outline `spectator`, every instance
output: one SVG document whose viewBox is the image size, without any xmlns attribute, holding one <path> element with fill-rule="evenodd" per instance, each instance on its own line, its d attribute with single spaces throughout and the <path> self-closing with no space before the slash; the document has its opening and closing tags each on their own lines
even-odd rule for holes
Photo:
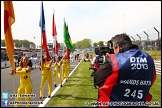
<svg viewBox="0 0 162 108">
<path fill-rule="evenodd" d="M 93 76 L 93 89 L 97 89 L 97 85 L 95 84 L 94 77 L 95 72 L 98 70 L 101 65 L 103 65 L 104 61 L 104 59 L 102 55 L 98 52 L 99 55 L 96 55 L 93 59 L 91 63 L 94 69 L 92 73 L 91 72 L 91 76 Z"/>
<path fill-rule="evenodd" d="M 32 70 L 32 62 L 31 58 L 30 57 L 28 64 L 28 66 L 30 66 Z"/>
</svg>

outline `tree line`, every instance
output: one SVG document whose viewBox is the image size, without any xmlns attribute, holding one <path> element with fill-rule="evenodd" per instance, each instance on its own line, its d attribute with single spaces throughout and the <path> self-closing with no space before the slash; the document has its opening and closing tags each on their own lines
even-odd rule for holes
<svg viewBox="0 0 162 108">
<path fill-rule="evenodd" d="M 23 44 L 23 47 L 29 48 L 31 44 L 34 48 L 35 47 L 35 43 L 32 42 L 27 40 L 21 40 L 15 39 L 13 40 L 16 48 L 17 46 L 18 48 L 22 47 Z M 4 39 L 2 40 L 1 41 L 1 47 L 5 47 L 6 46 L 5 43 L 5 39 Z"/>
<path fill-rule="evenodd" d="M 92 40 L 87 38 L 84 39 L 80 41 L 75 42 L 77 43 L 73 43 L 74 47 L 77 48 L 89 48 L 101 46 L 105 46 L 104 43 L 104 41 L 101 41 L 92 43 Z M 18 48 L 22 47 L 22 45 L 27 48 L 31 47 L 30 46 L 30 44 L 34 47 L 35 47 L 35 43 L 32 42 L 27 40 L 20 40 L 16 39 L 14 40 L 15 46 L 15 47 L 19 47 Z M 158 41 L 156 40 L 152 40 L 146 41 L 148 40 L 142 40 L 143 43 L 144 41 L 145 45 L 156 45 L 154 44 Z M 136 41 L 132 41 L 132 43 L 139 45 L 141 44 L 141 41 L 138 40 L 134 40 Z M 1 40 L 1 46 L 4 47 L 5 45 L 5 40 L 3 40 L 5 39 Z M 65 45 L 61 43 L 60 45 L 60 49 L 61 48 L 65 47 Z M 160 44 L 161 42 L 161 37 L 160 39 Z"/>
<path fill-rule="evenodd" d="M 80 41 L 75 42 L 77 43 L 73 43 L 74 47 L 77 48 L 91 48 L 93 46 L 94 47 L 100 46 L 104 46 L 104 45 L 103 41 L 95 42 L 94 42 L 92 46 L 92 40 L 90 39 L 84 38 L 86 39 L 84 39 Z M 35 43 L 32 42 L 27 40 L 21 40 L 15 39 L 13 40 L 15 44 L 15 47 L 19 47 L 18 48 L 22 47 L 23 44 L 23 47 L 29 48 L 31 44 L 34 48 L 35 47 Z M 4 39 L 2 40 L 1 41 L 1 47 L 5 47 L 5 39 Z M 60 46 L 60 48 L 63 48 L 63 45 L 65 48 L 64 44 L 61 43 Z"/>
</svg>

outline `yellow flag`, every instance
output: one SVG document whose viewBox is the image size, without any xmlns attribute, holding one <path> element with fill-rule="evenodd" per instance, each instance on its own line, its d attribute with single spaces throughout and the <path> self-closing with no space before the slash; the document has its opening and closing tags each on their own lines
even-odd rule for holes
<svg viewBox="0 0 162 108">
<path fill-rule="evenodd" d="M 14 44 L 12 36 L 11 27 L 11 25 L 15 22 L 15 18 L 13 6 L 12 1 L 4 1 L 4 29 L 5 39 L 6 49 L 8 56 L 12 69 L 15 69 L 14 56 L 13 57 L 14 53 Z"/>
</svg>

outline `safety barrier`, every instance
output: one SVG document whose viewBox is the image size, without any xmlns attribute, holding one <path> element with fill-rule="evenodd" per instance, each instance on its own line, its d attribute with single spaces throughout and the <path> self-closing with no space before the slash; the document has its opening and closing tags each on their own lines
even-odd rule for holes
<svg viewBox="0 0 162 108">
<path fill-rule="evenodd" d="M 156 71 L 157 74 L 161 74 L 161 61 L 154 61 L 155 65 Z"/>
</svg>

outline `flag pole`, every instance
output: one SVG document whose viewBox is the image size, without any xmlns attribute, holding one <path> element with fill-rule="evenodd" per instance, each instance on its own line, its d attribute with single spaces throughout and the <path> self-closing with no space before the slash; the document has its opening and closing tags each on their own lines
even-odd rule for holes
<svg viewBox="0 0 162 108">
<path fill-rule="evenodd" d="M 40 18 L 41 21 L 40 20 L 41 23 L 41 59 L 40 57 L 41 62 L 40 66 L 42 66 L 42 35 L 43 37 L 42 30 L 42 13 L 43 5 L 43 1 L 41 1 L 41 15 L 40 13 L 41 17 L 41 20 Z M 41 67 L 41 71 L 42 73 L 42 69 Z"/>
<path fill-rule="evenodd" d="M 41 15 L 40 13 L 41 17 L 40 21 L 41 23 L 41 59 L 40 57 L 41 63 L 40 61 L 41 65 L 40 63 L 41 69 L 41 74 L 42 72 L 42 54 L 43 56 L 42 51 L 43 51 L 42 48 L 42 36 L 43 38 L 42 27 L 43 23 L 42 19 L 43 15 L 42 17 L 43 7 L 43 1 L 41 1 Z M 43 92 L 42 95 L 43 97 Z"/>
<path fill-rule="evenodd" d="M 9 57 L 9 60 L 11 65 L 11 69 L 16 71 L 16 67 L 15 64 L 12 64 L 12 61 L 10 60 L 11 58 L 10 58 L 11 56 Z M 12 1 L 4 1 L 4 11 L 6 6 L 6 4 L 8 6 L 9 3 L 11 5 L 12 4 L 13 7 L 13 4 Z M 13 80 L 12 82 L 13 82 L 14 95 L 15 94 L 15 83 L 14 83 L 15 81 L 14 81 L 14 76 L 12 75 L 12 80 Z M 7 51 L 7 54 L 9 56 L 9 52 L 8 52 L 8 44 L 5 42 L 6 45 L 6 51 Z M 11 27 L 13 23 L 14 23 L 15 21 L 11 24 L 11 22 L 10 23 L 11 25 L 9 25 L 9 31 L 11 31 Z M 8 39 L 6 39 L 6 37 L 5 37 L 5 40 L 8 40 Z M 12 31 L 10 35 L 12 35 Z M 14 58 L 13 55 L 12 56 Z M 16 20 L 14 19 L 14 20 Z M 15 99 L 16 100 L 16 98 Z M 8 10 L 9 11 L 9 10 Z M 5 14 L 4 14 L 5 15 Z M 15 15 L 14 16 L 15 16 Z M 5 19 L 4 19 L 5 20 Z M 7 19 L 8 20 L 8 19 Z M 14 66 L 13 65 L 14 65 Z"/>
<path fill-rule="evenodd" d="M 57 57 L 56 50 L 56 37 L 55 39 L 53 35 L 54 44 L 54 48 L 55 52 L 54 50 L 54 55 L 56 55 Z M 55 9 L 53 9 L 53 18 L 55 15 Z M 55 23 L 53 19 L 53 26 L 55 26 Z"/>
<path fill-rule="evenodd" d="M 12 76 L 13 84 L 14 94 L 16 94 L 15 89 L 15 82 L 13 74 Z M 16 71 L 16 65 L 14 70 Z M 15 100 L 16 102 L 16 97 Z M 17 106 L 17 105 L 16 104 L 16 106 Z"/>
<path fill-rule="evenodd" d="M 53 45 L 54 43 L 53 48 L 55 50 L 55 44 L 54 35 L 53 37 L 53 42 L 54 40 Z M 54 16 L 54 8 L 53 10 L 53 18 Z M 56 54 L 54 50 L 54 55 L 56 55 Z M 55 22 L 53 21 L 52 21 L 53 23 Z M 53 26 L 55 25 L 53 24 L 52 24 Z M 53 20 L 53 19 L 52 18 L 52 20 Z M 53 29 L 53 28 L 52 27 L 52 29 Z"/>
<path fill-rule="evenodd" d="M 15 89 L 15 83 L 14 76 L 12 74 L 12 78 L 13 82 L 12 80 L 13 84 L 14 94 L 16 94 Z M 16 65 L 14 70 L 16 71 Z M 16 102 L 16 97 L 15 100 Z M 17 106 L 17 105 L 16 104 L 16 106 Z"/>
<path fill-rule="evenodd" d="M 64 29 L 65 29 L 63 25 L 63 55 L 64 53 Z M 65 16 L 63 19 L 63 20 L 65 24 Z"/>
<path fill-rule="evenodd" d="M 13 82 L 13 84 L 14 94 L 16 94 L 15 91 L 15 85 L 14 81 L 15 83 L 14 76 L 12 76 Z M 16 97 L 15 100 L 16 102 Z"/>
<path fill-rule="evenodd" d="M 5 40 L 6 47 L 6 51 L 11 65 L 11 69 L 16 71 L 16 67 L 14 63 L 13 65 L 12 63 L 14 60 L 13 53 L 12 56 L 10 55 L 9 51 L 8 47 L 9 49 L 8 45 L 8 41 L 7 43 L 8 39 L 8 37 L 6 40 L 6 32 L 5 34 L 5 38 L 6 42 Z M 9 11 L 9 14 L 12 9 L 13 13 L 14 13 L 13 5 L 12 1 L 4 1 L 4 9 L 5 11 L 8 6 L 10 4 L 9 8 L 11 6 L 11 10 L 10 10 L 7 9 L 7 11 Z M 12 35 L 11 29 L 12 24 L 15 22 L 15 15 L 11 16 L 14 18 L 14 20 L 11 24 L 11 22 L 8 22 L 9 24 L 8 29 L 10 30 L 7 32 L 10 32 L 11 32 L 11 33 L 9 33 L 7 34 L 9 35 L 10 34 L 12 36 Z M 13 84 L 14 93 L 15 95 L 15 82 L 14 84 L 15 80 L 14 82 L 14 77 L 12 74 L 12 78 L 13 82 L 12 80 Z M 4 19 L 4 21 L 7 20 L 8 21 L 8 19 Z M 13 61 L 11 59 L 12 57 Z M 5 17 L 5 12 L 4 15 Z M 4 24 L 5 26 L 5 21 Z M 13 51 L 14 53 L 14 48 Z M 15 100 L 16 102 L 16 97 Z"/>
<path fill-rule="evenodd" d="M 56 38 L 55 42 L 55 48 L 56 52 L 55 50 L 57 57 L 58 55 L 58 50 L 56 50 L 56 46 L 58 43 L 57 44 L 56 41 L 58 42 L 57 39 L 57 35 L 56 33 L 56 37 L 55 40 Z M 54 20 L 54 25 L 56 30 L 56 27 L 55 20 Z M 55 19 L 55 8 L 54 10 L 54 19 Z"/>
</svg>

